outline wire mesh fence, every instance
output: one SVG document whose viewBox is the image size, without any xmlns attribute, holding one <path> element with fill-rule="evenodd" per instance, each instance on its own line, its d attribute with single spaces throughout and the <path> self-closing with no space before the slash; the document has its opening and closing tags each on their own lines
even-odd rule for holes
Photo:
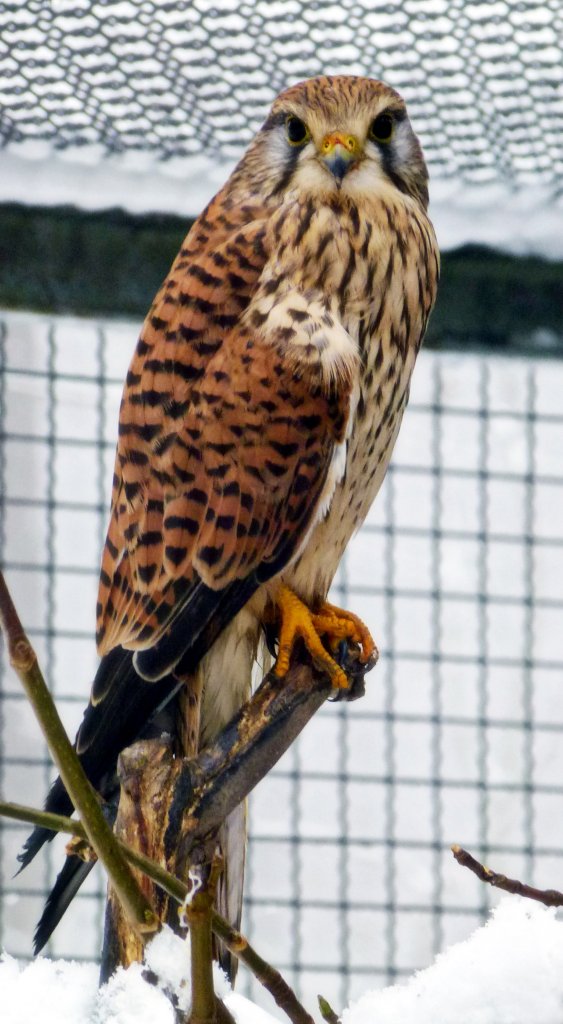
<svg viewBox="0 0 563 1024">
<path fill-rule="evenodd" d="M 259 125 L 272 98 L 290 82 L 322 73 L 354 73 L 383 78 L 404 94 L 424 143 L 432 175 L 454 181 L 534 183 L 558 190 L 563 172 L 561 87 L 563 59 L 563 14 L 558 0 L 498 0 L 493 4 L 463 0 L 342 0 L 338 5 L 328 0 L 213 0 L 132 3 L 128 0 L 31 0 L 27 3 L 0 2 L 0 145 L 20 144 L 58 150 L 96 146 L 99 155 L 144 152 L 166 161 L 189 155 L 232 158 L 239 155 Z"/>
<path fill-rule="evenodd" d="M 363 616 L 381 644 L 381 658 L 362 701 L 348 707 L 326 705 L 251 799 L 245 927 L 260 951 L 285 972 L 309 1002 L 320 992 L 340 1007 L 347 998 L 428 964 L 434 953 L 473 930 L 495 896 L 456 867 L 447 848 L 458 841 L 499 869 L 542 886 L 560 886 L 563 854 L 563 710 L 559 694 L 563 657 L 563 415 L 561 411 L 562 362 L 423 352 L 416 370 L 411 400 L 390 472 L 366 524 L 351 543 L 334 585 L 334 598 Z M 120 390 L 137 331 L 133 324 L 5 314 L 0 323 L 0 560 L 69 732 L 75 733 L 95 666 L 93 626 L 98 560 L 105 528 Z M 38 805 L 53 774 L 39 733 L 3 651 L 0 655 L 0 785 L 4 797 Z M 34 923 L 63 853 L 58 840 L 22 876 L 12 877 L 26 829 L 22 825 L 1 824 L 0 942 L 12 955 L 29 956 Z M 101 872 L 95 872 L 55 933 L 50 952 L 60 956 L 95 957 L 101 942 Z"/>
</svg>

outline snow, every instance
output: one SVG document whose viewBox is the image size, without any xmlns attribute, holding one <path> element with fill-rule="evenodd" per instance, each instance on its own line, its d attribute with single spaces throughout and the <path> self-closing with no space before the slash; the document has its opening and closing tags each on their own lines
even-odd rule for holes
<svg viewBox="0 0 563 1024">
<path fill-rule="evenodd" d="M 27 1024 L 41 1016 L 41 1024 L 175 1024 L 176 1016 L 169 996 L 173 997 L 180 1010 L 186 1014 L 189 1010 L 189 968 L 190 958 L 189 937 L 183 940 L 166 927 L 147 946 L 144 964 L 133 964 L 127 969 L 119 968 L 106 985 L 98 989 L 98 967 L 92 963 L 82 964 L 62 960 L 53 961 L 40 957 L 26 966 L 5 953 L 0 960 L 0 986 L 3 1024 Z M 215 966 L 214 973 L 215 991 L 225 1002 L 238 1024 L 272 1024 L 273 1018 L 248 1000 L 232 991 L 224 974 Z M 158 984 L 151 984 L 142 976 L 147 968 L 158 977 Z"/>
<path fill-rule="evenodd" d="M 104 159 L 99 145 L 55 154 L 45 142 L 26 142 L 0 153 L 0 201 L 50 206 L 66 203 L 92 211 L 119 207 L 134 215 L 160 213 L 188 217 L 196 217 L 222 185 L 234 167 L 234 161 L 209 159 L 201 155 L 159 162 L 147 152 L 131 151 Z M 553 197 L 552 189 L 534 183 L 519 190 L 499 183 L 469 185 L 459 178 L 451 180 L 432 178 L 431 183 L 431 213 L 441 249 L 446 251 L 467 243 L 483 244 L 518 254 L 534 254 L 553 259 L 563 258 L 563 201 Z"/>
<path fill-rule="evenodd" d="M 420 1024 L 556 1024 L 563 1019 L 563 922 L 557 919 L 554 911 L 525 901 L 506 898 L 495 910 L 486 926 L 480 928 L 467 940 L 454 946 L 438 957 L 431 967 L 414 975 L 407 983 L 367 994 L 342 1014 L 342 1024 Z"/>
<path fill-rule="evenodd" d="M 462 187 L 444 181 L 430 182 L 430 215 L 434 225 L 441 250 L 447 251 L 469 243 L 485 245 L 517 255 L 536 255 L 551 259 L 563 259 L 563 205 L 549 196 L 548 190 L 533 185 L 520 191 L 497 185 Z"/>
<path fill-rule="evenodd" d="M 21 964 L 5 953 L 0 962 L 0 990 L 2 994 L 2 1013 L 4 1024 L 27 1024 L 41 1017 L 42 1024 L 76 1024 L 80 1021 L 87 1022 L 96 998 L 98 970 L 95 964 L 83 964 L 39 958 L 28 965 Z"/>
<path fill-rule="evenodd" d="M 563 924 L 554 911 L 519 899 L 505 898 L 492 914 L 488 923 L 438 957 L 432 966 L 412 976 L 406 983 L 365 994 L 342 1013 L 343 1024 L 459 1024 L 559 1024 L 563 1014 Z M 159 986 L 151 985 L 143 977 L 143 965 L 137 964 L 118 970 L 108 984 L 97 990 L 97 969 L 94 965 L 39 959 L 25 966 L 5 954 L 0 963 L 0 984 L 3 1024 L 28 1024 L 40 1014 L 43 1024 L 174 1024 L 174 1010 L 164 991 L 174 993 L 182 1010 L 189 1009 L 189 944 L 165 928 L 147 948 L 146 964 L 159 978 Z M 272 1024 L 274 1017 L 229 989 L 225 977 L 216 971 L 216 987 L 238 1024 Z"/>
<path fill-rule="evenodd" d="M 106 985 L 98 990 L 98 967 L 94 964 L 60 960 L 54 961 L 40 957 L 28 964 L 22 964 L 5 953 L 0 960 L 0 985 L 3 1024 L 29 1024 L 40 1015 L 42 1024 L 175 1024 L 176 1018 L 169 996 L 173 996 L 180 1010 L 185 1013 L 189 1011 L 189 967 L 190 957 L 189 938 L 183 939 L 173 934 L 169 928 L 164 928 L 147 947 L 144 965 L 135 963 L 126 969 L 119 968 Z M 224 974 L 215 966 L 214 973 L 215 991 L 226 1003 L 238 1024 L 271 1024 L 272 1018 L 248 1000 L 232 991 Z M 152 985 L 142 976 L 147 968 L 158 977 L 158 984 Z"/>
<path fill-rule="evenodd" d="M 92 1020 L 92 1024 L 175 1024 L 175 1016 L 173 1006 L 163 991 L 147 983 L 142 976 L 142 965 L 134 964 L 126 970 L 120 969 L 99 992 L 94 991 L 91 995 L 90 1005 L 86 1008 L 87 1020 Z M 57 1024 L 66 1024 L 65 1018 L 57 1020 Z"/>
</svg>

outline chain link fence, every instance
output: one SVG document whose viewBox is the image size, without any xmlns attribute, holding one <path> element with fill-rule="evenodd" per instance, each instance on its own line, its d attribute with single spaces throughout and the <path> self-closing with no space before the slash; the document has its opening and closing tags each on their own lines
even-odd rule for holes
<svg viewBox="0 0 563 1024">
<path fill-rule="evenodd" d="M 258 949 L 288 975 L 311 1006 L 318 991 L 339 1006 L 368 987 L 399 978 L 430 962 L 435 952 L 467 934 L 483 919 L 493 894 L 454 864 L 448 845 L 457 841 L 498 869 L 542 886 L 561 886 L 563 851 L 563 711 L 560 694 L 563 659 L 563 413 L 563 364 L 556 361 L 422 352 L 416 369 L 412 397 L 389 476 L 365 525 L 350 545 L 332 592 L 335 599 L 363 616 L 381 645 L 381 661 L 369 680 L 366 698 L 348 707 L 326 705 L 251 799 L 245 927 Z M 5 313 L 0 323 L 0 559 L 69 731 L 75 733 L 95 666 L 93 626 L 98 560 L 105 526 L 120 393 L 137 326 Z M 33 717 L 1 652 L 0 785 L 5 798 L 38 804 L 53 772 Z M 12 877 L 26 828 L 2 822 L 1 843 L 0 941 L 12 955 L 29 956 L 34 925 L 63 853 L 58 841 L 21 876 Z M 101 872 L 95 872 L 55 933 L 50 952 L 65 957 L 96 957 L 101 941 Z"/>
</svg>

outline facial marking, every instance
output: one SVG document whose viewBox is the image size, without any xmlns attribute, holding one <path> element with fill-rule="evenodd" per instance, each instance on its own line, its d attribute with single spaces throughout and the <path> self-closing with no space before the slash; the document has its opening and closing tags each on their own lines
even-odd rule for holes
<svg viewBox="0 0 563 1024">
<path fill-rule="evenodd" d="M 396 126 L 393 142 L 393 149 L 395 160 L 397 165 L 406 164 L 413 158 L 413 134 L 408 121 L 402 119 Z"/>
<path fill-rule="evenodd" d="M 266 193 L 273 198 L 295 191 L 302 191 L 321 201 L 323 196 L 347 193 L 355 202 L 387 194 L 388 189 L 408 195 L 426 206 L 427 202 L 427 174 L 419 144 L 412 130 L 401 98 L 391 89 L 375 81 L 344 76 L 340 78 L 322 78 L 312 83 L 301 83 L 288 89 L 275 102 L 261 134 L 261 146 L 256 147 L 256 161 Z M 306 129 L 304 140 L 291 141 L 288 137 L 288 126 L 294 119 Z M 374 126 L 383 117 L 392 122 L 389 138 L 374 137 Z M 352 154 L 346 144 L 348 140 L 355 140 Z M 326 148 L 333 146 L 333 154 L 327 158 Z"/>
</svg>

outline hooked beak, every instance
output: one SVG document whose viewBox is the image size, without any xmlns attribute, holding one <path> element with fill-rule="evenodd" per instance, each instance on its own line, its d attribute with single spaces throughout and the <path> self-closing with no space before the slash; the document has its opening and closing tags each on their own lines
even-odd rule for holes
<svg viewBox="0 0 563 1024">
<path fill-rule="evenodd" d="M 349 169 L 357 164 L 361 154 L 360 144 L 354 135 L 337 131 L 326 135 L 321 145 L 321 156 L 324 163 L 336 179 L 339 185 L 342 180 Z"/>
</svg>

